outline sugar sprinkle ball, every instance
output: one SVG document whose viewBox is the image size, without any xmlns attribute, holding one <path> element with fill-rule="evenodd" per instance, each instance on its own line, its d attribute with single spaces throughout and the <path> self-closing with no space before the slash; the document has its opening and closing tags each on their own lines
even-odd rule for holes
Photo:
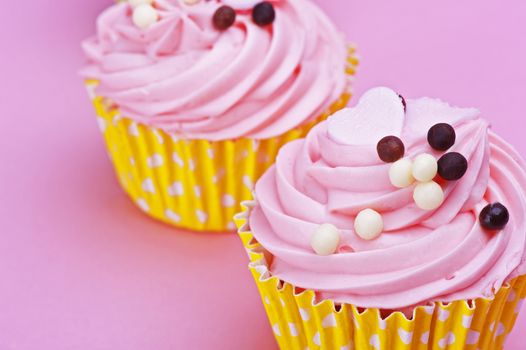
<svg viewBox="0 0 526 350">
<path fill-rule="evenodd" d="M 433 181 L 426 182 L 420 183 L 416 186 L 414 190 L 413 197 L 415 203 L 420 209 L 427 210 L 433 210 L 438 208 L 443 203 L 444 199 L 444 193 L 440 185 Z"/>
<path fill-rule="evenodd" d="M 454 128 L 450 125 L 446 123 L 438 123 L 429 129 L 427 137 L 428 142 L 433 149 L 440 151 L 445 151 L 452 147 L 455 143 L 456 139 L 456 134 Z"/>
<path fill-rule="evenodd" d="M 493 231 L 498 230 L 502 230 L 506 226 L 509 221 L 509 213 L 506 207 L 500 203 L 496 203 L 490 204 L 483 208 L 479 215 L 479 220 L 482 227 L 487 230 Z"/>
<path fill-rule="evenodd" d="M 376 238 L 380 235 L 384 228 L 383 223 L 383 218 L 379 213 L 372 209 L 364 209 L 356 216 L 354 224 L 354 228 L 357 235 L 361 238 L 365 240 L 372 240 Z"/>
<path fill-rule="evenodd" d="M 377 145 L 377 151 L 378 155 L 382 161 L 389 163 L 395 162 L 403 157 L 405 152 L 405 147 L 402 141 L 398 137 L 394 136 L 386 136 L 379 141 Z"/>
<path fill-rule="evenodd" d="M 441 177 L 446 180 L 450 181 L 454 181 L 458 180 L 463 177 L 466 172 L 468 167 L 468 163 L 466 159 L 462 154 L 455 152 L 451 152 L 443 155 L 438 161 L 438 172 Z"/>
<path fill-rule="evenodd" d="M 252 13 L 252 18 L 254 22 L 259 26 L 265 26 L 269 25 L 273 23 L 275 19 L 275 11 L 273 6 L 270 2 L 264 1 L 259 3 L 253 8 Z"/>
<path fill-rule="evenodd" d="M 338 248 L 340 241 L 340 232 L 334 225 L 326 223 L 319 226 L 315 231 L 311 238 L 310 243 L 312 248 L 317 255 L 326 256 L 335 253 Z"/>
<path fill-rule="evenodd" d="M 436 175 L 438 170 L 438 166 L 437 161 L 435 157 L 426 153 L 424 153 L 419 155 L 414 159 L 413 164 L 412 173 L 413 171 L 413 177 L 418 181 L 423 182 L 427 182 L 432 180 Z"/>
<path fill-rule="evenodd" d="M 408 158 L 404 158 L 399 160 L 392 164 L 389 170 L 389 178 L 392 185 L 398 188 L 403 188 L 407 187 L 411 185 L 415 182 L 415 178 L 413 176 L 413 165 L 412 161 Z"/>
<path fill-rule="evenodd" d="M 143 3 L 133 8 L 132 21 L 137 27 L 141 29 L 146 29 L 158 21 L 158 13 L 156 9 L 152 5 L 148 3 Z"/>
<path fill-rule="evenodd" d="M 223 5 L 216 10 L 213 16 L 213 23 L 215 28 L 221 31 L 226 30 L 234 24 L 236 18 L 236 14 L 235 10 L 231 7 L 226 5 Z"/>
</svg>

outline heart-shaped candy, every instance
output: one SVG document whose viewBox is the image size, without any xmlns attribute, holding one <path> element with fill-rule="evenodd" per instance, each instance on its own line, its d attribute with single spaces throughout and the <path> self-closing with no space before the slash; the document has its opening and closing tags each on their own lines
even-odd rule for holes
<svg viewBox="0 0 526 350">
<path fill-rule="evenodd" d="M 263 0 L 223 0 L 222 2 L 226 5 L 230 6 L 235 9 L 242 10 L 252 9 L 255 5 L 261 2 Z"/>
<path fill-rule="evenodd" d="M 361 97 L 357 105 L 353 108 L 344 109 L 331 116 L 328 121 L 328 132 L 331 138 L 335 141 L 342 144 L 355 146 L 376 145 L 380 139 L 389 135 L 400 136 L 404 125 L 405 116 L 403 102 L 397 93 L 390 89 L 385 87 L 378 87 L 369 90 Z"/>
</svg>

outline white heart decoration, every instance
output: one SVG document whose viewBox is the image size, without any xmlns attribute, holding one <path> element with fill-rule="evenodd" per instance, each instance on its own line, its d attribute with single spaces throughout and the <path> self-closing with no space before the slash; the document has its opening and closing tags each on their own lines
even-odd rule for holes
<svg viewBox="0 0 526 350">
<path fill-rule="evenodd" d="M 262 0 L 223 0 L 223 3 L 236 9 L 243 10 L 250 9 L 252 8 Z"/>
<path fill-rule="evenodd" d="M 404 125 L 405 114 L 403 105 L 401 100 L 397 93 L 390 89 L 385 87 L 378 87 L 369 90 L 361 97 L 357 105 L 352 108 L 347 108 L 340 111 L 331 116 L 328 121 L 328 133 L 333 140 L 341 144 L 358 146 L 367 145 L 376 145 L 380 139 L 389 135 L 400 136 Z"/>
</svg>

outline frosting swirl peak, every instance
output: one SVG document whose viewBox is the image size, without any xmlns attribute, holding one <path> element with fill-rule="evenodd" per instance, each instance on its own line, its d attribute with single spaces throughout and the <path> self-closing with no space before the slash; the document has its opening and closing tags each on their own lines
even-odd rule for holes
<svg viewBox="0 0 526 350">
<path fill-rule="evenodd" d="M 176 0 L 155 0 L 155 6 L 160 19 L 145 30 L 133 25 L 130 5 L 126 3 L 115 4 L 102 13 L 97 22 L 97 35 L 82 44 L 90 63 L 81 73 L 85 78 L 99 80 L 97 93 L 114 101 L 120 108 L 123 115 L 142 123 L 191 138 L 202 138 L 220 140 L 243 137 L 266 138 L 276 136 L 317 117 L 323 112 L 347 90 L 348 84 L 345 74 L 347 50 L 343 37 L 322 12 L 308 0 L 282 0 L 273 2 L 276 13 L 275 20 L 271 26 L 261 27 L 253 22 L 249 13 L 244 8 L 238 9 L 235 23 L 227 30 L 219 31 L 214 28 L 212 20 L 215 11 L 222 5 L 220 1 L 206 1 L 190 6 Z"/>
</svg>

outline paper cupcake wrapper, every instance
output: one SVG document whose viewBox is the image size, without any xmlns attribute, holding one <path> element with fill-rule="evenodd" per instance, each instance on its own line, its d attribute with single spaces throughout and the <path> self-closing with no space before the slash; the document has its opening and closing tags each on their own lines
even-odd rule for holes
<svg viewBox="0 0 526 350">
<path fill-rule="evenodd" d="M 119 111 L 109 100 L 95 94 L 96 81 L 86 81 L 87 88 L 96 110 L 99 127 L 103 134 L 109 154 L 121 185 L 139 208 L 152 217 L 176 226 L 197 231 L 235 231 L 236 227 L 232 218 L 240 209 L 239 202 L 250 199 L 253 184 L 273 163 L 281 146 L 288 142 L 305 136 L 314 125 L 346 105 L 350 97 L 350 93 L 345 93 L 324 113 L 316 119 L 274 138 L 258 140 L 248 138 L 222 141 L 192 140 L 169 135 L 161 130 L 142 125 L 120 115 Z M 349 48 L 347 72 L 349 78 L 353 75 L 358 62 L 354 48 Z"/>
<path fill-rule="evenodd" d="M 407 350 L 434 349 L 483 350 L 502 349 L 506 337 L 512 330 L 526 293 L 526 275 L 514 279 L 500 289 L 492 299 L 481 298 L 471 301 L 462 300 L 446 304 L 436 303 L 415 308 L 413 315 L 409 320 L 402 312 L 393 312 L 386 318 L 382 317 L 379 309 L 368 308 L 364 309 L 348 304 L 335 304 L 332 300 L 316 301 L 315 292 L 311 290 L 299 290 L 289 284 L 271 276 L 268 263 L 270 255 L 253 237 L 247 223 L 248 212 L 255 202 L 244 202 L 245 212 L 235 216 L 240 236 L 250 257 L 250 269 L 257 285 L 273 331 L 280 348 L 290 350 L 294 349 L 381 350 Z"/>
</svg>

